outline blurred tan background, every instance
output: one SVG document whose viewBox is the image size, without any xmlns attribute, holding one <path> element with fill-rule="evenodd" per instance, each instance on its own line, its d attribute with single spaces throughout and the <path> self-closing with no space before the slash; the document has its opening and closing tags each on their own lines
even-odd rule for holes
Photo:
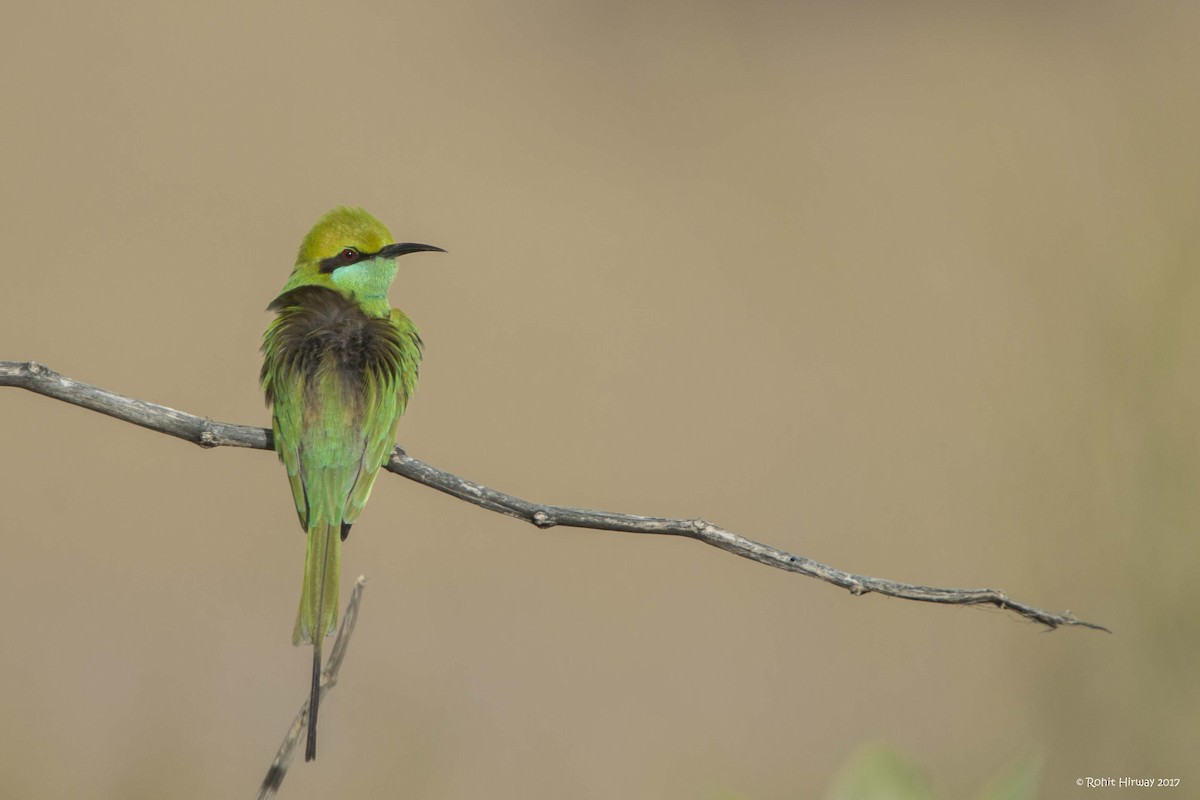
<svg viewBox="0 0 1200 800">
<path fill-rule="evenodd" d="M 1200 431 L 1200 208 L 1199 7 L 1116 3 L 829 7 L 791 3 L 562 3 L 114 4 L 10 10 L 0 45 L 2 122 L 0 359 L 36 359 L 69 376 L 223 421 L 267 424 L 257 382 L 259 338 L 306 229 L 333 204 L 364 204 L 403 238 L 444 246 L 450 255 L 405 257 L 392 299 L 417 321 L 428 343 L 421 385 L 399 439 L 418 458 L 528 499 L 656 515 L 697 516 L 844 569 L 923 584 L 1002 587 L 1016 598 L 1112 626 L 1114 636 L 1074 629 L 1047 633 L 1008 614 L 861 597 L 681 540 L 529 527 L 386 475 L 346 547 L 343 575 L 371 577 L 357 638 L 323 718 L 320 759 L 289 774 L 283 798 L 819 798 L 840 763 L 865 743 L 883 740 L 924 767 L 942 798 L 963 798 L 1020 758 L 1045 756 L 1044 797 L 1074 797 L 1079 776 L 1179 777 L 1196 792 Z M 0 486 L 6 552 L 0 560 L 0 769 L 5 797 L 234 797 L 253 793 L 307 688 L 309 651 L 289 645 L 304 551 L 283 471 L 270 453 L 210 451 L 12 388 L 0 392 Z"/>
</svg>

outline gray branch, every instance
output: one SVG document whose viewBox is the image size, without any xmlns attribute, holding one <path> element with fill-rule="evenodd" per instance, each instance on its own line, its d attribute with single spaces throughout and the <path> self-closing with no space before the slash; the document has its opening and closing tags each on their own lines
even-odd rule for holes
<svg viewBox="0 0 1200 800">
<path fill-rule="evenodd" d="M 323 670 L 318 703 L 323 703 L 327 694 L 337 683 L 339 672 L 356 623 L 366 578 L 362 575 L 357 579 L 329 657 Z M 269 800 L 275 796 L 283 781 L 294 757 L 301 736 L 307 723 L 310 698 L 306 697 L 284 738 L 256 796 L 257 800 Z"/>
<path fill-rule="evenodd" d="M 903 599 L 954 605 L 984 605 L 1010 611 L 1052 629 L 1062 626 L 1078 626 L 1107 631 L 1105 627 L 1078 619 L 1069 611 L 1054 613 L 1010 599 L 1004 592 L 993 589 L 943 588 L 910 584 L 849 573 L 741 536 L 701 519 L 688 520 L 651 517 L 535 503 L 488 488 L 439 469 L 414 458 L 397 446 L 385 468 L 389 471 L 494 512 L 521 519 L 543 529 L 560 526 L 634 533 L 675 535 L 693 539 L 759 563 L 825 581 L 859 595 L 871 593 Z M 263 428 L 220 423 L 163 406 L 134 399 L 64 377 L 35 362 L 0 362 L 0 385 L 17 386 L 207 447 L 230 446 L 272 450 L 272 431 Z"/>
</svg>

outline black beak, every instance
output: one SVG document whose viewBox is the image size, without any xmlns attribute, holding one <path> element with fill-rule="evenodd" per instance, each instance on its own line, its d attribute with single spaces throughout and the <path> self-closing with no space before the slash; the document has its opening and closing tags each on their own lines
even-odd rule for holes
<svg viewBox="0 0 1200 800">
<path fill-rule="evenodd" d="M 405 254 L 424 251 L 447 252 L 442 248 L 422 243 L 394 243 L 383 247 L 375 256 L 380 257 L 393 258 Z"/>
</svg>

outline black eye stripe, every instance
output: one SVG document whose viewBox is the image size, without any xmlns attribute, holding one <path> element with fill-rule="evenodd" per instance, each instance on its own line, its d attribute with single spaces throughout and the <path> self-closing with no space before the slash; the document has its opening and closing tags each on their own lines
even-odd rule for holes
<svg viewBox="0 0 1200 800">
<path fill-rule="evenodd" d="M 319 265 L 321 273 L 331 273 L 337 269 L 363 260 L 374 254 L 362 253 L 355 248 L 351 247 L 345 247 L 338 254 L 322 260 Z"/>
</svg>

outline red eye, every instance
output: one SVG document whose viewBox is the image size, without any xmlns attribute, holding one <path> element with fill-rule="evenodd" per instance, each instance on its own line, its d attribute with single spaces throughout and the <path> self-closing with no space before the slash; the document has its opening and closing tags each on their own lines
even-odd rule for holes
<svg viewBox="0 0 1200 800">
<path fill-rule="evenodd" d="M 355 258 L 359 254 L 356 250 L 352 248 L 346 248 L 341 251 L 341 257 L 346 260 L 350 260 Z"/>
</svg>

